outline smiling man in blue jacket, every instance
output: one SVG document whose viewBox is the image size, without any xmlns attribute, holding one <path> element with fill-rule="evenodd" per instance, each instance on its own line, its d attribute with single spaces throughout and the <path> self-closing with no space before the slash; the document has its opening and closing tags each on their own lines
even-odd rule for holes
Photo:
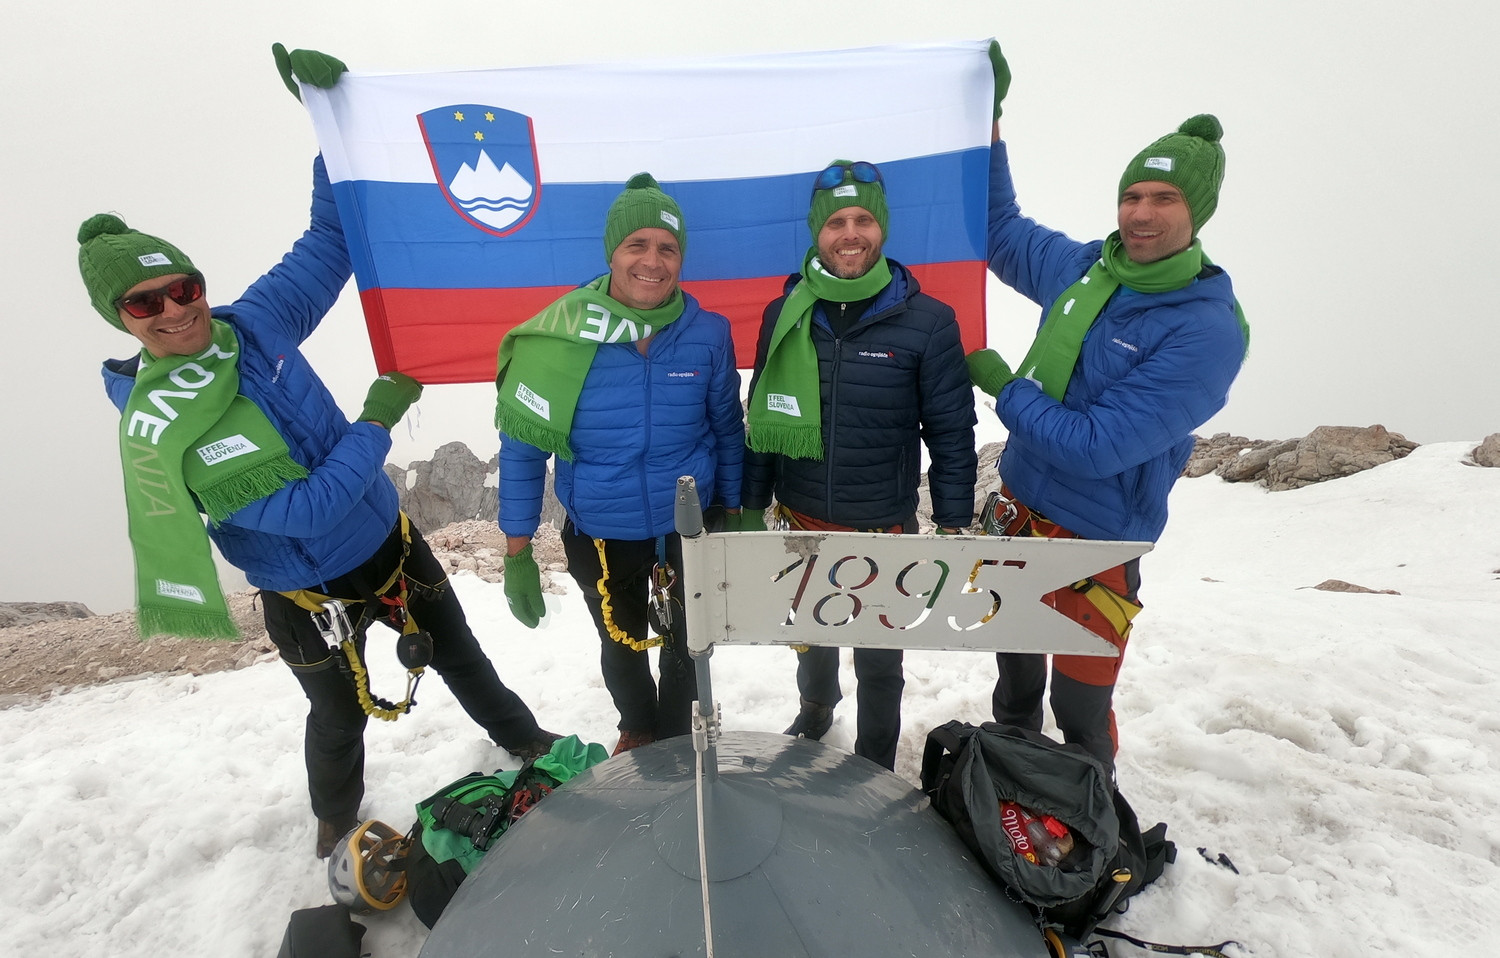
<svg viewBox="0 0 1500 958">
<path fill-rule="evenodd" d="M 681 541 L 675 530 L 674 507 L 678 477 L 693 475 L 703 502 L 738 513 L 744 431 L 735 358 L 728 319 L 703 308 L 678 285 L 688 239 L 683 211 L 649 173 L 633 176 L 606 212 L 603 244 L 608 271 L 559 299 L 504 336 L 498 357 L 496 425 L 500 431 L 499 525 L 507 537 L 505 589 L 512 613 L 524 625 L 534 629 L 545 611 L 531 542 L 540 522 L 548 459 L 556 458 L 555 491 L 567 517 L 560 535 L 568 563 L 599 631 L 603 680 L 619 713 L 616 753 L 689 732 L 697 685 L 681 622 L 682 585 L 668 570 L 681 567 Z M 678 611 L 675 627 L 648 626 L 648 598 L 653 592 Z M 659 646 L 659 683 L 652 678 L 648 649 Z"/>
<path fill-rule="evenodd" d="M 378 377 L 356 422 L 350 423 L 299 348 L 333 305 L 351 273 L 350 260 L 322 157 L 314 162 L 311 224 L 286 257 L 228 306 L 210 308 L 204 276 L 176 245 L 130 228 L 112 213 L 93 216 L 79 228 L 79 266 L 93 306 L 111 324 L 135 337 L 143 347 L 136 356 L 104 363 L 105 390 L 122 412 L 120 442 L 131 540 L 136 558 L 138 619 L 143 636 L 233 637 L 235 631 L 217 580 L 208 540 L 259 589 L 267 632 L 310 700 L 304 744 L 311 804 L 318 823 L 315 851 L 324 858 L 356 823 L 363 793 L 364 727 L 375 708 L 359 663 L 367 627 L 377 619 L 401 629 L 408 620 L 431 639 L 427 657 L 467 713 L 503 748 L 525 758 L 545 753 L 557 735 L 541 730 L 528 706 L 502 683 L 469 627 L 444 571 L 417 530 L 399 512 L 397 492 L 383 470 L 392 427 L 421 393 L 421 385 L 397 372 Z M 329 597 L 346 601 L 355 636 L 347 646 L 332 649 L 309 613 Z M 344 64 L 311 51 L 293 51 L 293 62 L 316 68 L 331 87 Z"/>
<path fill-rule="evenodd" d="M 1010 74 L 997 45 L 991 48 L 996 74 L 995 141 L 992 147 L 989 216 L 989 266 L 997 277 L 1044 308 L 1039 335 L 1016 373 L 994 350 L 979 350 L 968 357 L 972 381 L 995 399 L 994 409 L 1009 434 L 999 467 L 1005 492 L 1015 507 L 1005 534 L 1155 542 L 1167 521 L 1167 496 L 1194 448 L 1193 431 L 1223 407 L 1246 352 L 1249 334 L 1226 273 L 1208 260 L 1196 235 L 1216 208 L 1224 167 L 1220 123 L 1210 115 L 1195 116 L 1139 153 L 1126 168 L 1117 190 L 1118 230 L 1103 241 L 1081 243 L 1021 215 L 997 121 Z M 1112 767 L 1118 741 L 1111 701 L 1122 658 L 1053 656 L 1050 703 L 1060 732 Z M 1047 603 L 1123 651 L 1140 604 L 1138 559 L 1047 596 Z M 994 718 L 1000 722 L 1041 730 L 1047 656 L 1001 653 L 993 703 Z"/>
</svg>

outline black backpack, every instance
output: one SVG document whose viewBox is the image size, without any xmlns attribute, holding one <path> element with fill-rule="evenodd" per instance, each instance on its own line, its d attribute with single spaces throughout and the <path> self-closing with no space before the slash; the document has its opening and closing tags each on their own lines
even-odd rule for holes
<svg viewBox="0 0 1500 958">
<path fill-rule="evenodd" d="M 1079 746 L 1059 744 L 1037 732 L 990 722 L 979 727 L 952 720 L 929 733 L 923 758 L 921 784 L 936 810 L 951 823 L 987 870 L 1033 911 L 1040 925 L 1055 928 L 1081 942 L 1108 916 L 1125 910 L 1129 898 L 1161 875 L 1166 865 L 1175 860 L 1175 844 L 1165 838 L 1166 824 L 1158 824 L 1143 835 L 1133 809 L 1115 786 L 1107 768 Z M 1012 802 L 1057 819 L 1069 827 L 1077 845 L 1059 866 L 1038 866 L 1017 855 L 1002 826 L 1000 802 Z"/>
</svg>

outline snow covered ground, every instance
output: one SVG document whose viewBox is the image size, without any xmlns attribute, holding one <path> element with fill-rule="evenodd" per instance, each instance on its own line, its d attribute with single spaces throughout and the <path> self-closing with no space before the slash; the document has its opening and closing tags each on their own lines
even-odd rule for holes
<svg viewBox="0 0 1500 958">
<path fill-rule="evenodd" d="M 1322 485 L 1277 494 L 1208 477 L 1177 484 L 1167 535 L 1143 561 L 1144 601 L 1117 698 L 1122 742 L 1118 777 L 1144 823 L 1167 821 L 1179 861 L 1112 926 L 1157 941 L 1206 942 L 1235 938 L 1257 957 L 1479 954 L 1494 946 L 1500 925 L 1500 472 L 1463 462 L 1473 442 L 1424 445 L 1407 459 Z M 274 956 L 291 910 L 328 902 L 324 865 L 315 859 L 301 755 L 303 700 L 284 667 L 273 661 L 238 672 L 125 682 L 0 711 L 0 855 L 13 878 L 0 900 L 0 954 L 20 956 Z M 529 633 L 511 621 L 501 588 L 463 574 L 455 580 L 470 617 L 506 682 L 520 692 L 547 727 L 613 746 L 615 714 L 598 674 L 596 637 L 580 598 L 571 593 L 549 630 Z M 518 764 L 484 739 L 434 677 L 423 683 L 419 709 L 399 722 L 370 724 L 365 814 L 404 829 L 412 823 L 414 802 L 460 774 Z M 925 732 L 950 718 L 986 719 L 993 659 L 967 653 L 909 653 L 899 774 L 915 783 Z M 794 655 L 771 648 L 716 651 L 713 682 L 729 728 L 779 731 L 795 713 Z M 406 906 L 367 919 L 366 949 L 376 958 L 414 957 L 426 932 Z M 386 643 L 371 642 L 376 692 L 399 698 L 400 673 Z M 827 742 L 853 747 L 853 674 L 845 653 L 845 702 Z M 1326 592 L 1309 587 L 1334 578 L 1400 595 Z M 1198 845 L 1232 860 L 1238 873 L 1199 857 Z"/>
</svg>

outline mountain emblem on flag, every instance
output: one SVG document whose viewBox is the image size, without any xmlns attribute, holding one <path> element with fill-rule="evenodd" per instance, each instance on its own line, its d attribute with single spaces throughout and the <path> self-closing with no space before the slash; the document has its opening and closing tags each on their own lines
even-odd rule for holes
<svg viewBox="0 0 1500 958">
<path fill-rule="evenodd" d="M 535 212 L 541 191 L 532 118 L 523 114 L 487 105 L 455 104 L 426 111 L 417 117 L 438 184 L 453 210 L 475 227 L 502 237 L 521 229 Z"/>
</svg>

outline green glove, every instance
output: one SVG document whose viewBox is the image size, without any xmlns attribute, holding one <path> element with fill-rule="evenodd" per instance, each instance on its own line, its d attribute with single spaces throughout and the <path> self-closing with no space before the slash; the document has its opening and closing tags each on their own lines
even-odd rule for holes
<svg viewBox="0 0 1500 958">
<path fill-rule="evenodd" d="M 421 384 L 407 375 L 397 372 L 390 372 L 382 375 L 374 381 L 369 390 L 365 404 L 358 419 L 362 421 L 373 421 L 389 429 L 399 421 L 409 408 L 421 395 L 423 388 Z"/>
<path fill-rule="evenodd" d="M 959 529 L 951 531 L 943 526 L 937 526 L 934 533 L 940 536 L 959 535 L 963 534 L 963 530 Z"/>
<path fill-rule="evenodd" d="M 981 349 L 968 354 L 966 358 L 972 383 L 990 396 L 997 397 L 1006 384 L 1017 378 L 1008 365 L 998 353 L 991 349 Z"/>
<path fill-rule="evenodd" d="M 766 527 L 763 509 L 755 509 L 748 507 L 743 507 L 738 515 L 732 514 L 726 514 L 726 531 L 733 532 L 743 532 L 766 531 Z"/>
<path fill-rule="evenodd" d="M 316 51 L 299 49 L 288 52 L 283 44 L 273 42 L 272 51 L 277 69 L 286 86 L 300 102 L 300 91 L 294 78 L 315 87 L 331 89 L 338 81 L 340 76 L 347 71 L 346 65 L 339 59 Z"/>
<path fill-rule="evenodd" d="M 517 554 L 505 556 L 503 586 L 511 613 L 521 624 L 530 629 L 535 629 L 545 612 L 540 583 L 539 569 L 533 557 L 532 546 L 529 542 Z"/>
<path fill-rule="evenodd" d="M 997 121 L 1002 114 L 1002 102 L 1008 91 L 1011 81 L 1011 71 L 997 41 L 992 40 L 988 49 L 988 54 L 991 61 L 994 78 L 994 94 L 993 117 Z"/>
</svg>

